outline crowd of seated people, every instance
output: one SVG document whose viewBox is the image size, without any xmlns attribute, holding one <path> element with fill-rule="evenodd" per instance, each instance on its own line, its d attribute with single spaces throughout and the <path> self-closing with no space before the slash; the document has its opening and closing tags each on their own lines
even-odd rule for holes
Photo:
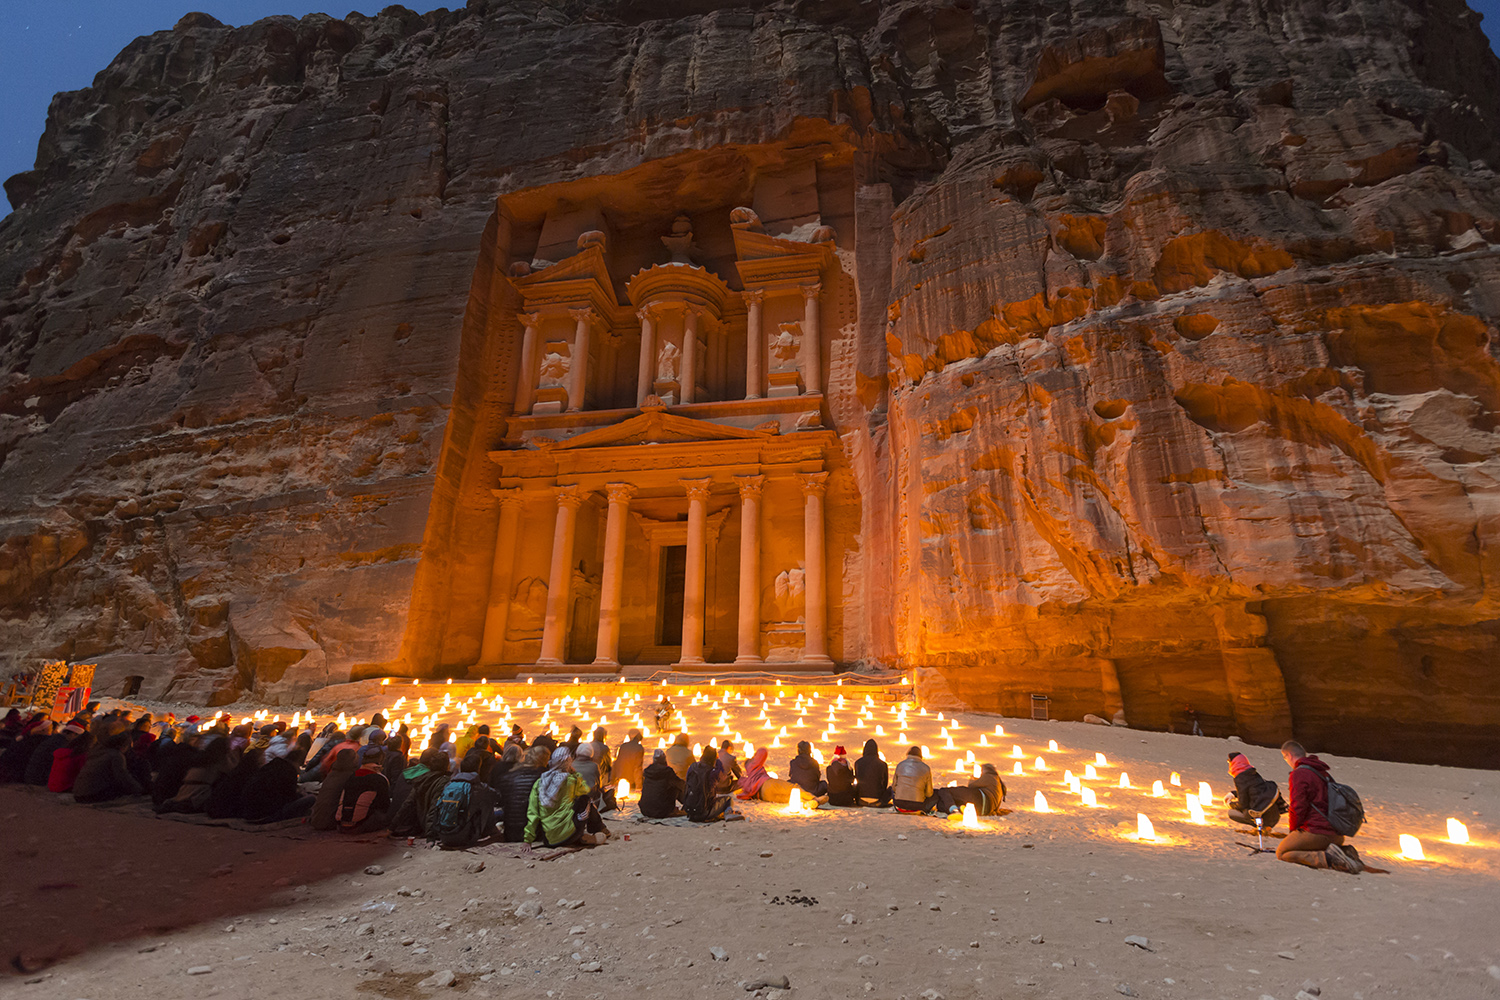
<svg viewBox="0 0 1500 1000">
<path fill-rule="evenodd" d="M 768 769 L 769 748 L 759 747 L 742 766 L 729 739 L 694 752 L 687 733 L 677 732 L 668 747 L 648 753 L 636 728 L 612 751 L 602 726 L 588 738 L 575 726 L 562 742 L 546 731 L 529 743 L 518 725 L 499 743 L 482 724 L 455 733 L 447 724 L 436 727 L 424 747 L 413 748 L 407 725 L 391 729 L 379 713 L 366 724 L 296 732 L 282 722 L 232 725 L 230 717 L 135 717 L 123 708 L 99 713 L 96 702 L 59 726 L 43 712 L 25 716 L 13 709 L 0 722 L 0 783 L 26 783 L 93 804 L 147 798 L 157 813 L 196 813 L 259 824 L 301 819 L 317 830 L 427 839 L 453 849 L 490 840 L 551 846 L 604 844 L 610 835 L 602 817 L 618 808 L 615 782 L 628 781 L 643 817 L 712 822 L 734 817 L 736 799 L 788 803 L 796 790 L 807 806 L 894 808 L 897 813 L 948 815 L 972 806 L 979 816 L 1000 814 L 1007 790 L 995 765 L 983 762 L 965 785 L 937 786 L 920 747 L 912 746 L 892 769 L 871 738 L 854 760 L 838 745 L 825 770 L 808 742 L 799 742 L 784 779 Z M 1275 851 L 1283 861 L 1356 873 L 1364 869 L 1358 853 L 1329 818 L 1328 765 L 1291 741 L 1282 750 L 1290 771 L 1289 800 L 1240 753 L 1229 754 L 1228 768 L 1236 786 L 1223 800 L 1227 819 L 1269 832 L 1288 814 L 1290 830 Z M 676 714 L 664 707 L 659 722 L 664 725 Z"/>
</svg>

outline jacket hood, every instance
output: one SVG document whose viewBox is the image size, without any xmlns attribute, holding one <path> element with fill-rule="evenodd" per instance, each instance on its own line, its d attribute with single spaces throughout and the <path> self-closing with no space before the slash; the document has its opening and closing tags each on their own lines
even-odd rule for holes
<svg viewBox="0 0 1500 1000">
<path fill-rule="evenodd" d="M 877 742 L 873 738 L 867 740 L 864 745 L 862 757 L 878 757 L 879 753 Z"/>
<path fill-rule="evenodd" d="M 1308 755 L 1308 756 L 1300 758 L 1294 763 L 1294 767 L 1304 766 L 1308 766 L 1326 775 L 1330 770 L 1328 763 L 1321 761 L 1316 755 Z"/>
</svg>

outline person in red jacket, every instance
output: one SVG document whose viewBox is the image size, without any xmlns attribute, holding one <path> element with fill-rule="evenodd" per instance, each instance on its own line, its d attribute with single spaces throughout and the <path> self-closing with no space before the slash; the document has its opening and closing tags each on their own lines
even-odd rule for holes
<svg viewBox="0 0 1500 1000">
<path fill-rule="evenodd" d="M 1289 778 L 1290 807 L 1289 820 L 1290 832 L 1277 846 L 1276 853 L 1278 860 L 1320 869 L 1330 868 L 1356 874 L 1364 869 L 1353 849 L 1345 846 L 1345 838 L 1332 827 L 1327 819 L 1328 797 L 1325 777 L 1329 772 L 1329 765 L 1309 753 L 1296 741 L 1288 741 L 1281 748 L 1282 755 L 1291 771 Z"/>
</svg>

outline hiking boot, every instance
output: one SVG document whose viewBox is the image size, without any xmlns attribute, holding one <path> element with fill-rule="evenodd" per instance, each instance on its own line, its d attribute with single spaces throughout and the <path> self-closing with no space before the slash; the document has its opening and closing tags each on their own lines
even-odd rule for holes
<svg viewBox="0 0 1500 1000">
<path fill-rule="evenodd" d="M 1356 863 L 1348 857 L 1338 845 L 1329 845 L 1325 852 L 1325 856 L 1329 867 L 1342 872 L 1357 874 L 1362 868 L 1356 867 Z"/>
<path fill-rule="evenodd" d="M 1356 869 L 1356 873 L 1363 872 L 1366 867 L 1363 863 L 1362 859 L 1353 845 L 1346 844 L 1341 847 L 1342 851 L 1348 859 L 1352 862 Z"/>
</svg>

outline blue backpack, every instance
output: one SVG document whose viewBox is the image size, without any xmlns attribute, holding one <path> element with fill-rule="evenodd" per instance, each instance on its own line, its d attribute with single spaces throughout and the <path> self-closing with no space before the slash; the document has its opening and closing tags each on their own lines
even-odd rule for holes
<svg viewBox="0 0 1500 1000">
<path fill-rule="evenodd" d="M 468 781 L 452 780 L 446 784 L 434 809 L 436 823 L 429 824 L 428 835 L 430 839 L 443 839 L 444 834 L 451 835 L 463 827 L 468 817 L 472 788 L 472 783 Z"/>
</svg>

